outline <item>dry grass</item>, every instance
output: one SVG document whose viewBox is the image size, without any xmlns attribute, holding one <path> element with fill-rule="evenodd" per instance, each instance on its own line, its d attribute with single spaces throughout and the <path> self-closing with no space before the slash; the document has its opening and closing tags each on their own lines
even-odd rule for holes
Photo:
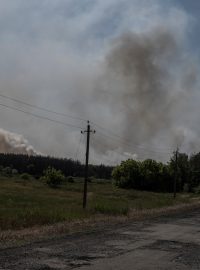
<svg viewBox="0 0 200 270">
<path fill-rule="evenodd" d="M 147 216 L 158 215 L 179 210 L 183 208 L 199 206 L 199 198 L 188 194 L 178 194 L 175 201 L 172 194 L 167 194 L 117 189 L 109 181 L 96 181 L 88 184 L 88 208 L 84 212 L 82 208 L 82 191 L 83 185 L 82 180 L 78 180 L 73 183 L 67 183 L 58 189 L 51 189 L 35 179 L 29 180 L 0 178 L 0 246 L 12 243 L 20 243 L 28 239 L 41 239 L 50 235 L 55 236 L 59 234 L 69 233 L 76 231 L 93 227 L 100 223 L 120 222 L 128 219 L 132 219 L 136 220 Z"/>
<path fill-rule="evenodd" d="M 196 200 L 188 204 L 184 204 L 156 209 L 152 209 L 140 210 L 132 209 L 128 216 L 114 216 L 96 215 L 89 218 L 83 220 L 79 220 L 68 222 L 57 223 L 52 225 L 36 226 L 31 228 L 27 228 L 22 230 L 9 230 L 0 232 L 0 249 L 5 247 L 18 246 L 28 242 L 43 240 L 51 238 L 55 238 L 67 234 L 73 234 L 71 233 L 86 231 L 91 230 L 109 225 L 122 223 L 134 221 L 140 221 L 152 218 L 164 216 L 185 212 L 192 210 L 199 209 L 200 205 L 200 200 Z"/>
</svg>

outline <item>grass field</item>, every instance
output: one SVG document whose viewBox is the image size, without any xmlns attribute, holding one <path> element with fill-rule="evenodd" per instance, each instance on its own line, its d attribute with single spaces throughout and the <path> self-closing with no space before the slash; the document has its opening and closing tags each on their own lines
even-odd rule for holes
<svg viewBox="0 0 200 270">
<path fill-rule="evenodd" d="M 183 203 L 189 203 L 193 195 L 179 194 L 174 201 L 172 194 L 168 194 L 137 191 L 133 190 L 126 190 L 118 189 L 112 185 L 112 183 L 108 181 L 94 181 L 88 184 L 88 205 L 87 210 L 83 211 L 82 206 L 82 196 L 83 182 L 81 179 L 77 179 L 74 183 L 65 183 L 62 187 L 55 189 L 50 188 L 46 185 L 38 180 L 23 180 L 17 177 L 13 178 L 0 177 L 0 230 L 27 228 L 36 225 L 52 224 L 57 222 L 68 221 L 87 218 L 97 214 L 112 215 L 128 215 L 131 208 L 132 209 L 147 209 L 158 208 Z"/>
</svg>

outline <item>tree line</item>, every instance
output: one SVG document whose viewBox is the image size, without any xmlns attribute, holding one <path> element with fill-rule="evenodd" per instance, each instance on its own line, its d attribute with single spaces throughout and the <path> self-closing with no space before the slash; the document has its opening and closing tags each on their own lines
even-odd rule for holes
<svg viewBox="0 0 200 270">
<path fill-rule="evenodd" d="M 174 188 L 174 184 L 175 176 L 177 179 L 176 188 L 179 193 L 183 191 L 188 192 L 200 192 L 200 153 L 194 154 L 189 157 L 187 154 L 178 152 L 176 157 L 176 153 L 174 153 L 169 162 L 166 164 L 149 159 L 142 161 L 130 160 L 124 161 L 118 166 L 113 169 L 112 176 L 114 180 L 116 186 L 123 188 L 131 188 L 141 190 L 153 191 L 160 192 L 173 192 Z"/>
<path fill-rule="evenodd" d="M 114 167 L 103 165 L 89 165 L 89 176 L 101 179 L 113 179 L 116 186 L 123 188 L 130 188 L 142 190 L 161 192 L 173 192 L 174 186 L 175 175 L 177 175 L 177 192 L 185 191 L 187 192 L 200 191 L 200 152 L 189 157 L 187 154 L 178 152 L 177 155 L 177 164 L 176 161 L 176 156 L 175 152 L 166 164 L 151 159 L 147 159 L 143 161 L 138 161 L 130 159 L 124 161 L 119 165 Z M 47 156 L 32 156 L 16 154 L 0 154 L 0 166 L 9 172 L 9 169 L 17 171 L 20 174 L 27 173 L 34 176 L 36 178 L 40 178 L 49 167 L 61 171 L 66 177 L 70 176 L 75 177 L 84 177 L 84 172 L 85 166 L 78 161 L 65 158 L 58 158 Z"/>
<path fill-rule="evenodd" d="M 71 159 L 63 158 L 58 158 L 47 156 L 33 156 L 18 154 L 6 154 L 0 153 L 0 166 L 3 168 L 10 168 L 16 170 L 19 174 L 26 173 L 30 174 L 37 178 L 40 178 L 45 170 L 50 167 L 54 168 L 61 171 L 67 178 L 67 176 L 80 177 L 84 177 L 84 170 L 85 166 L 79 162 Z M 89 165 L 89 176 L 92 176 L 96 178 L 105 179 L 110 179 L 113 167 L 107 166 L 103 165 Z"/>
</svg>

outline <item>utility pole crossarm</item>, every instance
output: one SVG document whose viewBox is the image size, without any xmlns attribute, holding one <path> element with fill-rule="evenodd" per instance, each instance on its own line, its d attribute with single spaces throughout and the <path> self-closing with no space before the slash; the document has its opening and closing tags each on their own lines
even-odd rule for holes
<svg viewBox="0 0 200 270">
<path fill-rule="evenodd" d="M 83 198 L 83 206 L 84 210 L 86 208 L 87 200 L 87 190 L 88 174 L 88 170 L 89 154 L 90 138 L 90 133 L 94 133 L 96 132 L 95 130 L 91 130 L 90 126 L 90 122 L 88 120 L 87 125 L 87 130 L 81 131 L 81 133 L 87 133 L 86 150 L 86 154 L 85 171 L 84 187 Z"/>
</svg>

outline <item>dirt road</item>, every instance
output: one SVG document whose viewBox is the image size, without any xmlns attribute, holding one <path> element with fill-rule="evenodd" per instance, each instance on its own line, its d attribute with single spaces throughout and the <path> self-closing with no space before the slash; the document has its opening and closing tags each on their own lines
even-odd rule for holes
<svg viewBox="0 0 200 270">
<path fill-rule="evenodd" d="M 82 270 L 115 269 L 124 270 L 135 269 L 148 270 L 163 269 L 200 269 L 200 210 L 194 210 L 189 212 L 167 217 L 158 218 L 143 222 L 129 222 L 122 224 L 99 227 L 92 231 L 84 233 L 78 233 L 57 239 L 31 244 L 18 248 L 12 248 L 0 250 L 0 269 L 14 269 L 18 270 L 31 269 L 37 270 L 38 269 L 73 269 L 78 268 Z"/>
</svg>

